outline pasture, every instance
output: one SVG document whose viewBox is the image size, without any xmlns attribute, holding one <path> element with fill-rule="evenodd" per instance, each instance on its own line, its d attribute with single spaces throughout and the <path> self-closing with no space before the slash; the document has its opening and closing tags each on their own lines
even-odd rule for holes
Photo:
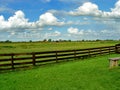
<svg viewBox="0 0 120 90">
<path fill-rule="evenodd" d="M 30 70 L 21 69 L 16 71 L 15 70 L 11 72 L 1 73 L 0 74 L 0 90 L 119 90 L 120 80 L 120 67 L 109 69 L 109 63 L 108 58 L 113 57 L 119 57 L 120 55 L 118 54 L 112 54 L 108 55 L 105 55 L 94 57 L 89 58 L 85 59 L 78 59 L 68 62 L 63 62 L 55 64 L 51 64 L 35 67 L 30 68 Z M 0 43 L 0 53 L 15 53 L 24 52 L 22 53 L 29 52 L 46 51 L 63 50 L 67 50 L 80 49 L 97 47 L 110 46 L 114 46 L 114 45 L 119 43 L 119 41 L 98 41 L 96 42 L 41 42 L 13 43 Z"/>
<path fill-rule="evenodd" d="M 90 48 L 99 47 L 108 46 L 112 46 L 116 44 L 120 43 L 120 41 L 96 41 L 86 42 L 88 41 L 83 42 L 79 42 L 73 41 L 75 42 L 22 42 L 6 43 L 0 43 L 0 53 L 20 53 L 29 52 L 33 52 L 48 51 L 63 50 L 70 50 L 79 49 Z"/>
<path fill-rule="evenodd" d="M 0 74 L 0 89 L 3 90 L 119 90 L 120 80 L 120 67 L 109 69 L 109 65 L 108 58 L 113 57 L 117 57 L 120 55 L 118 54 L 114 54 L 110 55 L 107 55 L 101 56 L 85 59 L 83 61 L 79 60 L 68 62 L 64 62 L 56 64 L 51 64 L 39 67 L 36 67 L 32 69 L 28 70 L 24 70 L 12 72 L 4 73 Z"/>
</svg>

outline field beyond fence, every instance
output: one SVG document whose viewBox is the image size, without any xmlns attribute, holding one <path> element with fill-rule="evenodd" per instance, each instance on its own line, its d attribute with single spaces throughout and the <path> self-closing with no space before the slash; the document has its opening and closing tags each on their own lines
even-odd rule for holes
<svg viewBox="0 0 120 90">
<path fill-rule="evenodd" d="M 79 57 L 79 59 L 83 59 L 89 57 L 95 56 L 98 55 L 102 55 L 106 54 L 115 53 L 116 51 L 116 46 L 108 46 L 104 47 L 90 48 L 84 49 L 68 50 L 51 51 L 38 52 L 26 53 L 16 53 L 0 54 L 1 59 L 0 57 L 0 70 L 6 70 L 19 68 L 33 66 L 45 64 L 49 63 L 53 63 L 63 61 L 78 59 Z"/>
</svg>

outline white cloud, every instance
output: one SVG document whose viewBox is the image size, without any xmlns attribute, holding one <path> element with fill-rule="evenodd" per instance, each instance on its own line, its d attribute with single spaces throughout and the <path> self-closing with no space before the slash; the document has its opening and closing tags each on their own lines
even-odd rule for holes
<svg viewBox="0 0 120 90">
<path fill-rule="evenodd" d="M 70 27 L 69 29 L 68 27 L 68 33 L 72 35 L 84 35 L 82 36 L 87 35 L 88 35 L 94 32 L 91 30 L 82 30 L 84 29 L 80 30 L 77 28 Z"/>
<path fill-rule="evenodd" d="M 48 28 L 48 30 L 53 30 L 53 28 Z"/>
<path fill-rule="evenodd" d="M 3 22 L 4 20 L 4 18 L 1 14 L 0 18 L 0 22 Z"/>
<path fill-rule="evenodd" d="M 22 11 L 18 11 L 14 13 L 16 14 L 8 19 L 8 24 L 10 24 L 11 28 L 28 28 L 29 26 L 28 19 L 25 19 L 25 16 L 23 12 Z"/>
<path fill-rule="evenodd" d="M 120 17 L 120 0 L 117 0 L 119 1 L 115 4 L 115 8 L 112 8 L 110 13 L 109 11 L 108 14 L 111 18 L 112 17 L 118 17 L 116 18 Z M 110 14 L 111 15 L 109 15 L 109 14 Z"/>
<path fill-rule="evenodd" d="M 40 17 L 38 21 L 33 22 L 29 22 L 29 21 L 26 17 L 25 19 L 25 14 L 20 10 L 18 11 L 16 11 L 14 15 L 8 18 L 8 20 L 6 20 L 5 21 L 4 16 L 1 15 L 0 18 L 0 27 L 1 25 L 0 30 L 11 30 L 18 29 L 16 30 L 29 29 L 31 30 L 34 29 L 37 30 L 35 29 L 42 30 L 40 29 L 47 25 L 48 26 L 61 26 L 65 24 L 64 22 L 60 22 L 52 13 L 48 13 L 48 12 L 44 14 L 40 15 Z"/>
<path fill-rule="evenodd" d="M 68 29 L 68 33 L 73 34 L 77 34 L 79 30 L 77 29 L 79 28 L 75 28 L 71 27 L 69 28 Z"/>
<path fill-rule="evenodd" d="M 106 29 L 100 30 L 92 30 L 88 29 L 88 30 L 83 29 L 79 30 L 78 28 L 70 28 L 72 29 L 68 28 L 68 36 L 72 38 L 71 39 L 83 40 L 82 39 L 88 40 L 92 40 L 96 39 L 94 40 L 99 39 L 119 39 L 120 31 L 120 30 L 110 30 Z"/>
<path fill-rule="evenodd" d="M 14 29 L 18 29 L 29 28 L 30 24 L 28 21 L 28 19 L 26 19 L 24 13 L 23 12 L 19 10 L 20 11 L 15 12 L 15 15 L 12 16 L 7 19 L 9 20 L 5 20 L 3 16 L 0 16 L 0 27 L 1 25 L 0 30 L 5 30 Z"/>
<path fill-rule="evenodd" d="M 99 10 L 97 5 L 90 2 L 88 2 L 84 3 L 82 6 L 78 7 L 75 11 L 70 11 L 69 14 L 77 16 L 80 15 L 92 15 L 97 16 L 101 14 L 101 11 Z"/>
<path fill-rule="evenodd" d="M 42 14 L 39 18 L 39 21 L 36 22 L 41 26 L 48 25 L 61 26 L 65 24 L 64 22 L 59 22 L 59 21 L 52 13 L 48 12 L 44 13 L 46 14 Z"/>
<path fill-rule="evenodd" d="M 0 16 L 0 30 L 6 28 L 10 27 L 9 23 L 6 21 L 5 20 L 3 16 Z"/>
<path fill-rule="evenodd" d="M 120 0 L 117 1 L 119 2 L 116 2 L 115 7 L 110 9 L 112 10 L 109 12 L 99 10 L 99 9 L 98 5 L 94 4 L 95 3 L 87 2 L 85 3 L 81 6 L 76 9 L 77 10 L 71 11 L 69 13 L 70 15 L 77 16 L 85 15 L 92 16 L 100 17 L 111 18 L 120 18 Z"/>
<path fill-rule="evenodd" d="M 53 14 L 47 12 L 47 13 L 41 15 L 39 20 L 41 20 L 39 21 L 43 24 L 52 25 L 56 23 L 58 21 L 57 18 L 53 16 Z"/>
</svg>

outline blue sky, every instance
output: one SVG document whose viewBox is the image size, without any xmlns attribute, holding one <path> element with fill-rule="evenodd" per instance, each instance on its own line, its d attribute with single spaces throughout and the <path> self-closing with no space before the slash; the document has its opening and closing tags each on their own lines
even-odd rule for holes
<svg viewBox="0 0 120 90">
<path fill-rule="evenodd" d="M 0 41 L 10 40 L 13 41 L 27 41 L 31 40 L 36 41 L 47 39 L 57 40 L 62 39 L 67 40 L 71 39 L 72 40 L 83 40 L 83 39 L 87 40 L 91 40 L 102 39 L 102 40 L 107 39 L 120 39 L 120 11 L 120 0 L 0 0 Z"/>
</svg>

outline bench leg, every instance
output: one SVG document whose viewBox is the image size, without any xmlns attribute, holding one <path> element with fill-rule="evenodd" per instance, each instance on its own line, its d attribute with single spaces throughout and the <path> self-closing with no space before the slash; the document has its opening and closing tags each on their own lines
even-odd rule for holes
<svg viewBox="0 0 120 90">
<path fill-rule="evenodd" d="M 115 61 L 110 60 L 110 68 L 113 68 L 114 66 L 117 67 L 118 65 L 118 60 L 113 60 Z"/>
<path fill-rule="evenodd" d="M 114 62 L 114 66 L 118 66 L 118 60 L 115 60 Z"/>
</svg>

